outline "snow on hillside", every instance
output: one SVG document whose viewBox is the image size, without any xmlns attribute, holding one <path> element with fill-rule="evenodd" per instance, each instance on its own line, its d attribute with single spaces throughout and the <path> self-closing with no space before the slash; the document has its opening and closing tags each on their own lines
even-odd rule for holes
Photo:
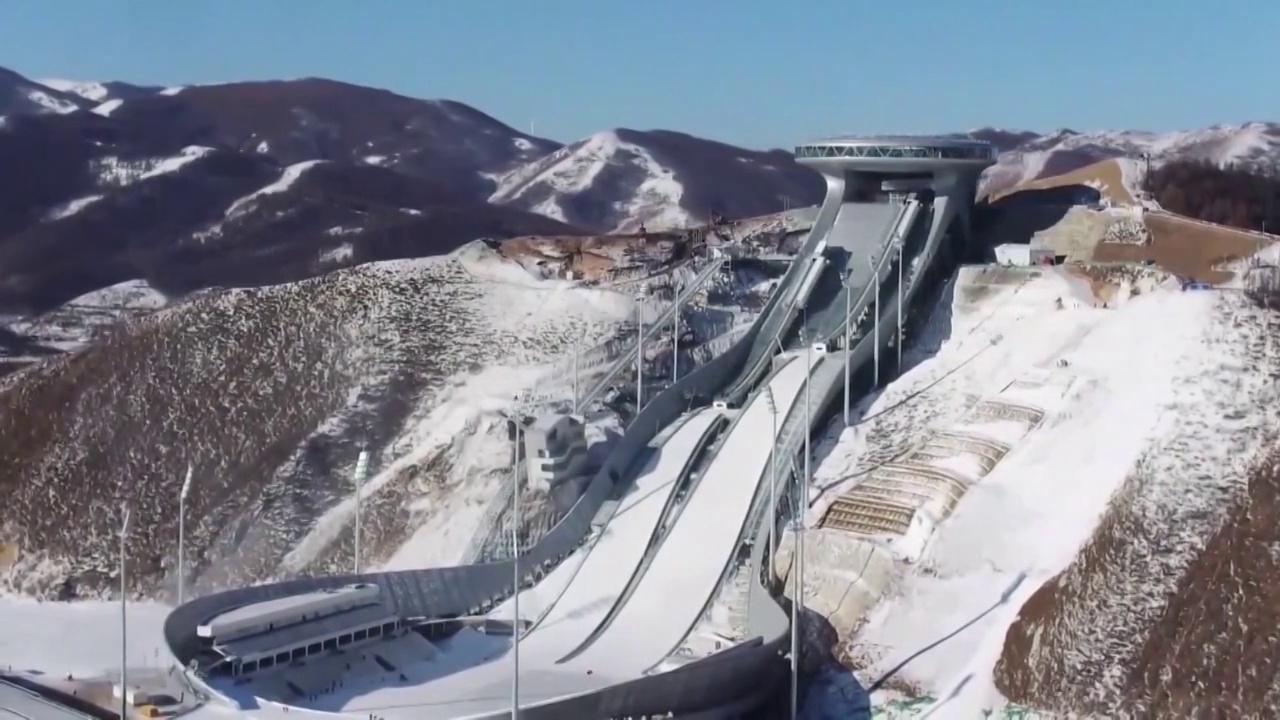
<svg viewBox="0 0 1280 720">
<path fill-rule="evenodd" d="M 898 565 L 898 580 L 881 591 L 883 600 L 845 650 L 863 684 L 892 678 L 875 700 L 882 708 L 907 689 L 942 702 L 916 702 L 917 711 L 892 717 L 917 717 L 916 712 L 933 712 L 935 717 L 977 717 L 1005 703 L 992 684 L 993 667 L 1004 649 L 1005 632 L 1031 593 L 1068 566 L 1090 536 L 1112 497 L 1146 451 L 1175 441 L 1178 451 L 1159 464 L 1173 497 L 1195 517 L 1214 517 L 1226 508 L 1225 497 L 1244 480 L 1241 460 L 1256 451 L 1258 435 L 1244 429 L 1275 423 L 1280 414 L 1254 392 L 1244 393 L 1236 385 L 1256 381 L 1241 370 L 1248 347 L 1231 321 L 1246 301 L 1237 293 L 1186 293 L 1156 289 L 1154 283 L 1112 310 L 1092 302 L 1088 285 L 1057 270 L 1034 275 L 970 268 L 962 271 L 951 307 L 944 307 L 919 339 L 918 364 L 860 407 L 866 419 L 819 442 L 812 522 L 839 494 L 857 486 L 868 469 L 898 456 L 939 429 L 966 430 L 955 424 L 975 402 L 1022 378 L 1059 377 L 1070 390 L 1058 400 L 1036 401 L 1047 416 L 962 497 L 953 514 L 934 533 L 923 560 L 915 565 Z M 1111 598 L 1121 606 L 1134 596 Z"/>
<path fill-rule="evenodd" d="M 51 220 L 56 220 L 68 217 L 76 213 L 103 198 L 102 194 L 96 194 L 71 200 L 53 209 L 46 215 L 46 219 Z"/>
<path fill-rule="evenodd" d="M 60 114 L 72 113 L 80 109 L 72 102 L 55 97 L 41 90 L 32 89 L 27 92 L 27 98 L 35 104 L 49 111 Z"/>
<path fill-rule="evenodd" d="M 226 211 L 226 217 L 230 219 L 248 210 L 253 202 L 264 196 L 285 192 L 309 169 L 326 161 L 320 160 L 311 160 L 288 166 L 284 169 L 279 179 L 249 195 L 236 200 Z"/>
<path fill-rule="evenodd" d="M 118 98 L 109 100 L 96 106 L 91 109 L 93 113 L 108 117 L 116 110 L 123 105 L 124 101 Z"/>
<path fill-rule="evenodd" d="M 532 211 L 569 223 L 577 221 L 577 209 L 569 210 L 576 199 L 595 189 L 597 182 L 634 184 L 634 190 L 625 199 L 612 202 L 607 211 L 593 210 L 594 215 L 624 218 L 612 229 L 617 232 L 632 232 L 643 222 L 650 231 L 687 226 L 692 222 L 688 214 L 679 205 L 685 189 L 675 180 L 673 170 L 662 165 L 643 147 L 623 140 L 613 130 L 600 132 L 533 162 L 516 168 L 506 175 L 495 177 L 497 187 L 490 198 L 490 202 L 509 203 L 524 199 L 534 202 Z"/>
<path fill-rule="evenodd" d="M 213 152 L 212 148 L 200 146 L 187 146 L 176 156 L 163 159 L 155 163 L 154 167 L 140 175 L 138 179 L 145 179 L 177 171 L 189 163 Z"/>
<path fill-rule="evenodd" d="M 42 345 L 70 352 L 81 349 L 101 331 L 123 320 L 141 316 L 165 306 L 169 299 L 142 280 L 131 280 L 83 295 L 68 302 L 58 309 L 35 318 L 13 322 L 8 326 L 9 330 L 28 337 Z"/>
<path fill-rule="evenodd" d="M 444 487 L 417 487 L 406 506 L 419 523 L 406 529 L 406 541 L 385 560 L 388 568 L 427 567 L 457 563 L 492 494 L 503 479 L 509 456 L 504 417 L 514 406 L 522 392 L 547 402 L 567 401 L 572 386 L 555 373 L 571 338 L 599 339 L 631 316 L 634 300 L 627 294 L 578 286 L 569 282 L 537 279 L 481 243 L 471 243 L 446 258 L 381 262 L 361 267 L 356 272 L 374 277 L 452 268 L 460 271 L 472 286 L 473 299 L 466 310 L 484 329 L 483 337 L 457 340 L 485 343 L 491 352 L 488 362 L 477 355 L 458 357 L 449 363 L 449 379 L 418 403 L 399 435 L 373 464 L 376 471 L 364 484 L 364 498 L 370 498 L 418 466 L 441 461 L 451 476 Z M 353 518 L 355 506 L 349 497 L 330 508 L 284 560 L 285 569 L 302 569 L 333 543 Z M 508 344 L 518 337 L 520 347 Z"/>
<path fill-rule="evenodd" d="M 35 81 L 41 84 L 62 92 L 74 94 L 97 103 L 103 103 L 110 99 L 111 92 L 103 83 L 92 81 L 80 81 L 56 78 L 46 78 Z"/>
<path fill-rule="evenodd" d="M 1148 156 L 1153 167 L 1174 159 L 1198 159 L 1221 165 L 1238 164 L 1268 168 L 1280 167 L 1280 123 L 1253 122 L 1236 125 L 1216 125 L 1201 129 L 1160 132 L 1136 130 L 1104 130 L 1081 132 L 1065 129 L 1043 134 L 985 128 L 969 131 L 969 136 L 994 142 L 1001 151 L 997 164 L 985 173 L 985 180 L 999 189 L 1022 182 L 1065 173 L 1103 159 L 1116 158 L 1126 173 L 1126 184 L 1136 190 Z"/>
</svg>

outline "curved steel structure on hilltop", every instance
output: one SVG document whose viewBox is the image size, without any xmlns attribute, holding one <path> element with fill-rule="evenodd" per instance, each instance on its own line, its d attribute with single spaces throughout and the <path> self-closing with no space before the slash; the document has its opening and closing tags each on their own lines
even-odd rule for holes
<svg viewBox="0 0 1280 720">
<path fill-rule="evenodd" d="M 638 564 L 611 593 L 596 629 L 561 658 L 521 672 L 544 690 L 521 701 L 521 717 L 562 719 L 657 715 L 733 717 L 768 699 L 785 680 L 789 619 L 775 598 L 766 537 L 770 495 L 782 497 L 786 483 L 770 485 L 768 468 L 775 460 L 786 469 L 847 379 L 841 353 L 820 353 L 803 363 L 805 345 L 848 346 L 855 368 L 870 362 L 875 348 L 887 345 L 899 314 L 898 295 L 907 308 L 944 243 L 964 241 L 978 173 L 995 160 L 993 147 L 962 138 L 866 137 L 823 140 L 796 146 L 797 159 L 825 175 L 828 192 L 807 240 L 750 331 L 730 350 L 680 379 L 646 404 L 568 514 L 518 561 L 522 589 L 536 585 L 576 552 L 582 569 L 604 545 L 591 529 L 604 504 L 659 467 L 686 491 L 663 507 Z M 214 662 L 196 627 L 223 612 L 260 601 L 358 582 L 377 583 L 390 610 L 412 623 L 488 614 L 515 593 L 513 560 L 469 566 L 303 579 L 227 591 L 189 601 L 169 614 L 164 629 L 167 644 L 198 690 L 235 704 L 206 682 Z M 691 612 L 695 625 L 742 566 L 742 547 L 750 548 L 745 642 L 666 672 L 646 662 L 624 677 L 565 671 L 594 642 L 616 655 L 618 638 L 595 639 L 615 625 L 654 625 L 649 649 L 666 648 L 671 637 L 689 637 Z M 668 547 L 700 535 L 685 524 L 709 521 L 717 522 L 715 552 L 734 551 L 701 564 L 699 575 L 681 580 L 699 588 L 680 600 L 676 619 L 665 618 L 656 584 L 672 583 L 672 558 L 696 548 Z M 384 717 L 510 717 L 509 697 L 492 677 L 472 685 L 498 697 L 460 699 L 454 715 L 446 692 L 433 696 L 434 682 L 420 686 L 421 702 L 402 714 L 379 710 Z M 719 397 L 733 422 L 708 424 L 707 435 L 673 450 L 672 439 L 652 448 L 663 428 L 690 426 L 688 399 Z M 779 433 L 769 443 L 767 404 L 758 402 L 766 386 L 768 396 L 782 395 Z M 873 336 L 867 310 L 873 303 L 873 287 L 889 288 L 889 298 L 881 298 L 880 336 Z M 733 497 L 732 511 L 683 513 L 669 504 L 704 507 Z M 572 623 L 537 623 L 524 636 L 555 633 Z M 802 382 L 812 390 L 812 405 L 796 402 Z M 655 464 L 651 455 L 668 451 L 676 455 Z M 678 632 L 655 630 L 662 623 L 676 623 Z M 367 717 L 368 709 L 351 709 L 352 717 Z M 896 288 L 895 269 L 903 278 L 904 288 Z M 299 706 L 291 717 L 307 716 Z"/>
</svg>

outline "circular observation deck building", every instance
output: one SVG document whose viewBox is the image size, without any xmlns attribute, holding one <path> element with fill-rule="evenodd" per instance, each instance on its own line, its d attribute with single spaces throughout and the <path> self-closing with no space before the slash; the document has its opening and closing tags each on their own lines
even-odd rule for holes
<svg viewBox="0 0 1280 720">
<path fill-rule="evenodd" d="M 970 216 L 981 172 L 996 162 L 997 149 L 988 143 L 964 137 L 944 136 L 843 136 L 807 142 L 796 146 L 794 151 L 797 161 L 821 173 L 828 184 L 817 226 L 835 222 L 838 216 L 854 216 L 852 205 L 876 204 L 902 200 L 909 195 L 930 208 L 932 234 L 953 236 L 952 241 L 963 245 L 969 241 Z"/>
<path fill-rule="evenodd" d="M 922 136 L 845 136 L 813 141 L 795 147 L 797 161 L 820 172 L 829 181 L 838 180 L 859 195 L 872 195 L 882 192 L 930 188 L 936 193 L 960 197 L 966 195 L 972 200 L 979 175 L 996 161 L 996 149 L 988 143 L 967 138 Z"/>
</svg>

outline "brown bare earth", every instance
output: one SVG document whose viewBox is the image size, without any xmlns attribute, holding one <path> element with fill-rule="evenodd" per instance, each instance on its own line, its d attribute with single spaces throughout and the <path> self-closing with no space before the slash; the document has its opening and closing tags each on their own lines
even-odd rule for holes
<svg viewBox="0 0 1280 720">
<path fill-rule="evenodd" d="M 1094 260 L 1100 262 L 1130 262 L 1137 263 L 1149 261 L 1170 272 L 1204 282 L 1221 283 L 1231 279 L 1232 274 L 1220 268 L 1225 263 L 1249 256 L 1257 251 L 1263 241 L 1259 235 L 1223 226 L 1192 221 L 1179 216 L 1163 213 L 1146 213 L 1143 220 L 1152 234 L 1152 242 L 1145 246 L 1114 243 L 1100 243 L 1094 248 Z"/>
<path fill-rule="evenodd" d="M 1033 662 L 1043 629 L 1072 622 L 1068 609 L 1087 593 L 1108 593 L 1106 566 L 1122 544 L 1147 542 L 1150 531 L 1133 513 L 1123 510 L 1109 514 L 1072 570 L 1041 588 L 1022 609 L 1019 620 L 1009 632 L 996 676 L 1001 690 L 1009 699 L 1062 709 L 1063 705 L 1086 712 L 1107 712 L 1118 717 L 1209 717 L 1256 718 L 1273 717 L 1280 702 L 1277 674 L 1280 659 L 1280 558 L 1280 454 L 1277 450 L 1251 473 L 1248 495 L 1231 509 L 1227 523 L 1209 539 L 1201 555 L 1188 569 L 1172 597 L 1118 681 L 1123 695 L 1119 708 L 1112 698 L 1091 698 L 1087 688 L 1101 686 L 1108 671 L 1120 665 L 1115 657 L 1097 656 L 1090 665 L 1045 661 L 1049 654 L 1040 652 L 1041 663 Z"/>
<path fill-rule="evenodd" d="M 1097 162 L 1070 172 L 1017 184 L 999 191 L 988 198 L 991 203 L 1020 191 L 1029 190 L 1039 190 L 1076 185 L 1087 185 L 1097 188 L 1103 197 L 1110 199 L 1112 205 L 1135 205 L 1138 201 L 1126 187 L 1123 181 L 1123 173 L 1117 161 L 1110 159 Z"/>
<path fill-rule="evenodd" d="M 1239 377 L 1223 380 L 1222 390 L 1241 402 L 1220 398 L 1203 400 L 1202 417 L 1196 417 L 1194 403 L 1179 411 L 1180 426 L 1170 440 L 1150 449 L 1136 463 L 1092 537 L 1068 569 L 1041 587 L 1023 607 L 1007 635 L 994 678 L 999 691 L 1012 702 L 1083 717 L 1136 718 L 1275 718 L 1280 704 L 1280 547 L 1280 447 L 1271 421 L 1240 425 L 1238 435 L 1256 436 L 1265 450 L 1233 467 L 1204 463 L 1197 444 L 1248 417 L 1241 409 L 1275 401 L 1269 390 L 1280 377 L 1280 362 L 1267 339 L 1277 331 L 1277 315 L 1246 307 L 1222 322 L 1235 326 L 1246 367 L 1235 371 L 1253 374 L 1257 382 L 1238 385 Z M 1212 370 L 1216 375 L 1233 366 L 1234 360 Z"/>
</svg>

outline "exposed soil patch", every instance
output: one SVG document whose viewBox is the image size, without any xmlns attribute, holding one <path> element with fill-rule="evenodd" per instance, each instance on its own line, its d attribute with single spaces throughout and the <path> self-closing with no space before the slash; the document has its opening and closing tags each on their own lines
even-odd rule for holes
<svg viewBox="0 0 1280 720">
<path fill-rule="evenodd" d="M 991 203 L 1017 192 L 1028 190 L 1039 190 L 1076 185 L 1083 185 L 1095 188 L 1114 205 L 1137 205 L 1137 200 L 1123 183 L 1123 172 L 1118 162 L 1112 159 L 1108 159 L 1085 166 L 1070 172 L 1014 185 L 995 193 L 987 199 Z"/>
<path fill-rule="evenodd" d="M 1204 282 L 1221 283 L 1230 280 L 1233 274 L 1219 267 L 1225 263 L 1249 256 L 1258 250 L 1261 241 L 1258 235 L 1226 227 L 1202 223 L 1163 213 L 1146 213 L 1144 220 L 1152 235 L 1152 242 L 1146 246 L 1115 243 L 1099 243 L 1094 250 L 1093 260 L 1100 262 L 1123 262 L 1140 263 L 1149 261 L 1170 272 Z"/>
</svg>

